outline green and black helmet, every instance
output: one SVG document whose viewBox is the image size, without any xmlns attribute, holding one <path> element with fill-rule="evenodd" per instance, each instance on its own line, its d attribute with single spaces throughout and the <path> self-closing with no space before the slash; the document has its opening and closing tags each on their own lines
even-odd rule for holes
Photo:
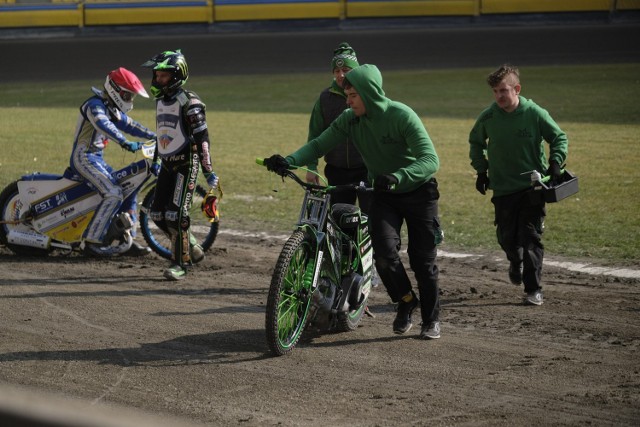
<svg viewBox="0 0 640 427">
<path fill-rule="evenodd" d="M 152 86 L 150 90 L 155 98 L 160 98 L 166 95 L 170 96 L 176 93 L 179 88 L 186 83 L 189 75 L 187 62 L 180 49 L 173 51 L 165 51 L 159 54 L 142 64 L 143 67 L 151 68 L 153 72 Z M 169 84 L 163 86 L 159 86 L 156 80 L 156 71 L 167 71 L 172 72 L 173 76 Z"/>
</svg>

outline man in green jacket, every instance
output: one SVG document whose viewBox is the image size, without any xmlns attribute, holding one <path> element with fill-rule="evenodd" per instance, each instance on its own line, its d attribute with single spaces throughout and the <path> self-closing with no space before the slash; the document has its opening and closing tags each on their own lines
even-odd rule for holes
<svg viewBox="0 0 640 427">
<path fill-rule="evenodd" d="M 352 141 L 362 156 L 375 190 L 370 210 L 369 222 L 376 268 L 392 301 L 398 303 L 398 310 L 393 325 L 393 333 L 404 334 L 413 326 L 412 313 L 420 304 L 423 324 L 420 336 L 425 339 L 440 338 L 438 273 L 436 244 L 440 235 L 438 216 L 438 186 L 434 176 L 439 168 L 439 160 L 432 142 L 421 120 L 415 112 L 407 106 L 386 97 L 382 87 L 382 77 L 376 65 L 364 64 L 346 73 L 344 88 L 349 108 L 334 120 L 329 128 L 286 158 L 276 154 L 264 161 L 268 169 L 280 174 L 291 166 L 308 165 L 348 139 Z M 416 277 L 421 305 L 399 256 L 401 244 L 400 232 L 403 222 L 406 222 L 408 233 L 408 253 L 411 267 Z"/>
<path fill-rule="evenodd" d="M 545 213 L 545 201 L 532 195 L 530 172 L 534 170 L 551 176 L 553 182 L 561 178 L 561 168 L 567 157 L 568 143 L 566 135 L 546 111 L 534 102 L 519 95 L 521 90 L 519 71 L 516 67 L 505 64 L 489 75 L 487 81 L 493 91 L 495 102 L 480 114 L 469 136 L 471 165 L 477 172 L 476 188 L 483 196 L 489 188 L 493 190 L 492 202 L 495 209 L 495 222 L 498 242 L 510 261 L 509 276 L 511 282 L 518 285 L 524 283 L 525 296 L 523 302 L 528 305 L 541 305 L 543 301 L 541 279 L 544 250 L 541 240 Z M 545 151 L 545 140 L 549 145 L 549 163 Z"/>
<path fill-rule="evenodd" d="M 347 108 L 346 97 L 343 87 L 344 77 L 351 70 L 359 65 L 355 50 L 347 43 L 343 42 L 334 50 L 331 65 L 333 77 L 331 85 L 323 90 L 314 105 L 310 118 L 309 124 L 308 141 L 315 139 Z M 339 145 L 324 156 L 326 164 L 324 172 L 330 185 L 336 185 L 367 182 L 368 174 L 362 157 L 351 141 L 345 139 L 343 144 Z M 358 203 L 362 212 L 368 215 L 371 196 L 368 192 L 359 192 L 353 191 L 345 191 L 332 195 L 331 204 L 341 203 L 354 204 Z M 308 166 L 311 171 L 307 173 L 306 178 L 307 182 L 319 184 L 319 178 L 317 174 L 318 159 L 314 159 Z"/>
</svg>

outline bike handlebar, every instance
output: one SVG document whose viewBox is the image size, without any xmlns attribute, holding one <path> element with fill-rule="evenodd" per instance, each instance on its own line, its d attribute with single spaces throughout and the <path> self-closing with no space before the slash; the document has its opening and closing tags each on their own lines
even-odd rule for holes
<svg viewBox="0 0 640 427">
<path fill-rule="evenodd" d="M 290 178 L 307 190 L 313 190 L 327 192 L 336 192 L 353 190 L 358 191 L 373 191 L 373 187 L 367 187 L 365 183 L 361 182 L 357 184 L 352 184 L 330 185 L 325 186 L 306 182 L 301 179 L 290 169 L 281 176 Z M 256 158 L 256 163 L 261 166 L 265 166 L 263 158 Z M 298 169 L 298 166 L 289 166 L 293 169 Z"/>
</svg>

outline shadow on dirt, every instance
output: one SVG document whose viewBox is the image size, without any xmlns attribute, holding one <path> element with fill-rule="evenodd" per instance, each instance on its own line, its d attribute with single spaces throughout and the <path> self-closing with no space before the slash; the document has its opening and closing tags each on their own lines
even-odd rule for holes
<svg viewBox="0 0 640 427">
<path fill-rule="evenodd" d="M 260 360 L 268 357 L 266 345 L 264 338 L 264 331 L 259 329 L 249 329 L 216 333 L 180 336 L 170 340 L 154 343 L 143 343 L 137 348 L 111 348 L 87 350 L 41 351 L 10 352 L 0 355 L 0 362 L 29 361 L 56 361 L 77 362 L 88 361 L 124 367 L 141 366 L 168 366 L 208 364 L 216 362 L 233 363 L 240 363 L 252 360 Z M 245 359 L 236 357 L 238 353 L 250 353 L 252 357 Z M 255 353 L 262 355 L 255 358 Z M 235 355 L 232 359 L 231 354 Z"/>
</svg>

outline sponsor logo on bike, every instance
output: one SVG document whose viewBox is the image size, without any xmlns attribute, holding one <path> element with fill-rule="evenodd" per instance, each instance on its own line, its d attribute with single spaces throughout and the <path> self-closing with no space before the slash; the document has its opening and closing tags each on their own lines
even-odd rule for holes
<svg viewBox="0 0 640 427">
<path fill-rule="evenodd" d="M 354 216 L 346 217 L 344 220 L 345 223 L 348 224 L 352 223 L 356 223 L 359 221 L 359 217 L 356 215 L 352 215 Z"/>
<path fill-rule="evenodd" d="M 117 171 L 114 175 L 115 177 L 118 181 L 123 179 L 127 177 L 129 175 L 129 171 L 127 170 L 120 170 L 122 171 Z"/>
<path fill-rule="evenodd" d="M 314 278 L 312 286 L 312 289 L 316 289 L 318 281 L 319 271 L 320 273 L 320 267 L 322 263 L 323 257 L 323 251 L 318 251 L 318 256 L 316 261 Z"/>
<path fill-rule="evenodd" d="M 68 201 L 67 194 L 65 193 L 60 193 L 55 196 L 57 205 L 61 205 L 67 203 Z"/>
<path fill-rule="evenodd" d="M 69 207 L 71 208 L 65 208 L 60 211 L 61 216 L 65 218 L 67 218 L 67 217 L 75 212 L 75 208 L 73 207 Z"/>
<path fill-rule="evenodd" d="M 369 239 L 361 245 L 360 250 L 360 254 L 363 255 L 371 248 L 371 240 Z"/>
<path fill-rule="evenodd" d="M 51 199 L 48 199 L 34 205 L 34 209 L 37 216 L 38 215 L 46 211 L 52 207 Z"/>
</svg>

